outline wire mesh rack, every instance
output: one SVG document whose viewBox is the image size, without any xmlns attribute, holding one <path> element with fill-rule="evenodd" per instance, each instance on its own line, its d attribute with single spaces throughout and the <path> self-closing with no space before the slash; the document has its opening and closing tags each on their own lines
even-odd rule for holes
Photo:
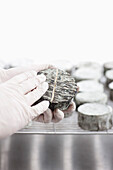
<svg viewBox="0 0 113 170">
<path fill-rule="evenodd" d="M 49 134 L 49 135 L 52 134 L 56 134 L 60 135 L 61 133 L 61 135 L 65 134 L 70 135 L 86 135 L 90 134 L 93 135 L 97 134 L 102 135 L 109 134 L 113 134 L 113 128 L 106 131 L 92 131 L 82 130 L 78 125 L 78 120 L 77 122 L 78 118 L 77 120 L 78 113 L 76 112 L 75 112 L 72 114 L 73 115 L 67 118 L 64 118 L 61 122 L 57 123 L 52 123 L 46 124 L 38 122 L 32 121 L 34 122 L 31 122 L 23 129 L 17 132 L 19 134 L 46 134 L 44 135 Z M 113 102 L 109 100 L 108 103 L 109 105 L 113 107 Z"/>
</svg>

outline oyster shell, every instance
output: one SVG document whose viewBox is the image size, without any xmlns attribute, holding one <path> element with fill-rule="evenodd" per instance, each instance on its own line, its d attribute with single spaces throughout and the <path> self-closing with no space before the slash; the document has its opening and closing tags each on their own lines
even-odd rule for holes
<svg viewBox="0 0 113 170">
<path fill-rule="evenodd" d="M 70 76 L 70 74 L 66 72 L 59 69 L 57 69 L 58 71 L 56 85 L 54 93 L 54 97 L 52 101 L 51 101 L 53 93 L 53 91 L 55 84 L 56 73 L 56 69 L 46 69 L 48 70 L 44 70 L 37 73 L 40 74 L 44 74 L 46 77 L 46 81 L 47 81 L 49 85 L 49 89 L 47 91 L 40 100 L 38 100 L 35 104 L 39 103 L 40 101 L 47 100 L 50 102 L 50 106 L 49 106 L 51 110 L 53 110 L 57 108 L 61 110 L 66 110 L 69 106 L 72 99 L 74 98 L 78 88 L 74 78 Z"/>
</svg>

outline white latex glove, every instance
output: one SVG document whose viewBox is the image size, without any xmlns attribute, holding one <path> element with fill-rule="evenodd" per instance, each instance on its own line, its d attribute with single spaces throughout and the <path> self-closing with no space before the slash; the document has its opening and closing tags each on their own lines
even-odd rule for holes
<svg viewBox="0 0 113 170">
<path fill-rule="evenodd" d="M 16 75 L 17 75 L 26 71 L 32 70 L 36 70 L 34 71 L 38 72 L 42 70 L 50 68 L 54 68 L 54 66 L 46 64 L 42 65 L 32 65 L 28 67 L 19 67 L 8 69 L 9 70 L 0 69 L 0 82 L 2 83 L 8 80 Z M 72 102 L 68 109 L 64 111 L 62 111 L 58 109 L 57 109 L 53 112 L 48 108 L 46 112 L 45 112 L 34 120 L 41 122 L 48 123 L 52 121 L 53 122 L 57 122 L 61 121 L 64 117 L 65 112 L 66 113 L 70 113 L 71 114 L 74 110 L 75 112 L 75 104 L 76 103 Z"/>
<path fill-rule="evenodd" d="M 26 125 L 27 125 L 29 121 L 30 121 L 44 112 L 48 109 L 49 103 L 48 101 L 43 101 L 36 105 L 32 107 L 30 106 L 35 102 L 45 93 L 48 88 L 48 84 L 49 83 L 45 82 L 46 78 L 44 75 L 38 75 L 37 77 L 37 72 L 33 71 L 29 71 L 31 72 L 26 72 L 22 74 L 18 75 L 13 78 L 9 80 L 4 83 L 0 84 L 0 138 L 10 135 L 14 133 L 18 130 L 22 128 Z"/>
<path fill-rule="evenodd" d="M 35 121 L 46 123 L 48 123 L 52 121 L 52 122 L 56 123 L 62 120 L 63 119 L 65 114 L 72 114 L 75 110 L 76 107 L 74 102 L 72 101 L 70 105 L 67 110 L 62 110 L 62 111 L 58 109 L 56 109 L 52 112 L 49 108 L 42 114 L 35 118 Z"/>
<path fill-rule="evenodd" d="M 11 68 L 6 70 L 4 69 L 0 69 L 0 83 L 2 83 L 8 80 L 17 75 L 25 72 L 34 70 L 34 71 L 38 72 L 42 70 L 44 70 L 50 68 L 56 68 L 54 66 L 46 64 L 42 64 L 44 65 L 32 65 L 28 67 L 19 67 Z"/>
</svg>

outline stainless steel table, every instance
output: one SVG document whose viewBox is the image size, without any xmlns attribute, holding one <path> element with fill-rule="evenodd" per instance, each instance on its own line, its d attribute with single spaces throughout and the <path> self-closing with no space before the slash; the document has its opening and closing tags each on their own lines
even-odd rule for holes
<svg viewBox="0 0 113 170">
<path fill-rule="evenodd" d="M 6 139 L 0 141 L 0 170 L 113 170 L 113 136 L 111 135 L 30 135 L 16 134 Z"/>
</svg>

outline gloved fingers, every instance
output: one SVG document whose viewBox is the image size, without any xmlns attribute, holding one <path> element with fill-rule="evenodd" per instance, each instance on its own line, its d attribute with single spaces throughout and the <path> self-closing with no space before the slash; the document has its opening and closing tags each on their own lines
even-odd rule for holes
<svg viewBox="0 0 113 170">
<path fill-rule="evenodd" d="M 39 122 L 48 123 L 52 122 L 56 123 L 60 121 L 64 118 L 64 114 L 61 110 L 57 109 L 54 109 L 56 110 L 52 112 L 49 108 L 44 112 L 44 113 L 38 116 L 35 120 Z"/>
<path fill-rule="evenodd" d="M 52 120 L 53 115 L 52 111 L 48 108 L 45 112 L 34 119 L 35 121 L 45 123 L 50 123 Z"/>
<path fill-rule="evenodd" d="M 44 101 L 40 102 L 40 103 L 36 105 L 31 107 L 32 114 L 32 118 L 34 118 L 45 112 L 48 108 L 49 106 L 49 101 Z"/>
<path fill-rule="evenodd" d="M 31 105 L 41 98 L 47 90 L 48 88 L 48 83 L 46 82 L 44 82 L 37 87 L 37 88 L 30 92 L 25 95 L 25 97 L 27 101 L 28 105 Z"/>
<path fill-rule="evenodd" d="M 29 92 L 39 86 L 40 86 L 40 83 L 45 81 L 46 77 L 43 75 L 38 75 L 40 76 L 36 76 L 27 80 L 26 80 L 19 84 L 20 90 L 24 91 L 23 92 L 23 94 L 25 94 Z"/>
<path fill-rule="evenodd" d="M 52 121 L 53 115 L 52 111 L 48 108 L 43 114 L 44 116 L 44 123 L 50 123 Z"/>
<path fill-rule="evenodd" d="M 40 115 L 34 119 L 32 120 L 39 122 L 44 123 L 44 114 L 42 114 Z"/>
<path fill-rule="evenodd" d="M 16 83 L 22 83 L 22 82 L 31 78 L 36 77 L 37 73 L 36 71 L 31 71 L 27 72 L 17 75 L 8 81 L 12 81 Z"/>
<path fill-rule="evenodd" d="M 39 83 L 42 83 L 46 81 L 46 76 L 43 74 L 39 74 L 41 75 L 37 75 L 37 80 L 38 78 Z"/>
<path fill-rule="evenodd" d="M 52 111 L 48 108 L 45 112 L 34 119 L 36 121 L 44 123 L 50 123 L 52 120 L 53 115 Z"/>
<path fill-rule="evenodd" d="M 53 118 L 52 122 L 56 123 L 60 121 L 64 118 L 64 113 L 60 110 L 59 109 L 55 109 L 53 112 L 54 117 Z"/>
<path fill-rule="evenodd" d="M 75 102 L 72 101 L 70 105 L 67 110 L 63 110 L 64 114 L 70 113 L 70 114 L 75 111 L 76 107 Z"/>
<path fill-rule="evenodd" d="M 38 65 L 40 66 L 34 65 L 33 68 L 35 69 L 32 69 L 38 72 L 42 70 L 49 69 L 49 68 L 53 68 L 54 69 L 56 67 L 50 64 L 44 64 L 42 65 Z"/>
<path fill-rule="evenodd" d="M 33 70 L 37 72 L 38 72 L 45 69 L 51 68 L 55 68 L 53 65 L 45 64 L 41 65 L 32 65 L 28 67 L 17 67 L 6 70 L 5 71 L 5 80 L 4 78 L 5 81 L 10 79 L 15 76 L 21 74 L 25 72 L 28 72 L 29 70 L 29 72 Z"/>
</svg>

